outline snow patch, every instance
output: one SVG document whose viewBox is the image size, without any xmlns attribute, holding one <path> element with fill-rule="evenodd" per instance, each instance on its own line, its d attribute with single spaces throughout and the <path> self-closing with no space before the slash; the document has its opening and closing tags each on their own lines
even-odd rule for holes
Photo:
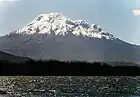
<svg viewBox="0 0 140 97">
<path fill-rule="evenodd" d="M 31 34 L 36 34 L 34 33 L 43 34 L 49 34 L 54 33 L 54 35 L 60 35 L 64 36 L 70 34 L 68 33 L 72 33 L 72 34 L 77 36 L 82 35 L 83 37 L 87 36 L 85 37 L 103 38 L 108 39 L 112 39 L 110 40 L 116 39 L 113 35 L 106 32 L 102 30 L 102 28 L 96 24 L 89 24 L 88 22 L 81 20 L 72 20 L 67 18 L 61 14 L 59 13 L 51 13 L 47 14 L 41 14 L 30 23 L 26 26 L 19 30 L 17 33 L 30 35 Z"/>
</svg>

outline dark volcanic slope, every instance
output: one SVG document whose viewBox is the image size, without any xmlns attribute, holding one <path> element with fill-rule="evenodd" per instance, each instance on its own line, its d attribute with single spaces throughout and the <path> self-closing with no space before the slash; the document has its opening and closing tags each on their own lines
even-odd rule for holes
<svg viewBox="0 0 140 97">
<path fill-rule="evenodd" d="M 2 51 L 9 52 L 15 55 L 22 56 L 26 56 L 28 57 L 40 59 L 40 58 L 44 59 L 48 59 L 67 60 L 78 60 L 93 61 L 97 60 L 102 61 L 122 61 L 135 62 L 139 62 L 140 60 L 140 47 L 129 44 L 118 39 L 114 40 L 110 40 L 104 39 L 93 38 L 78 36 L 71 36 L 73 35 L 65 36 L 61 36 L 47 35 L 45 34 L 41 35 L 37 34 L 29 35 L 24 35 L 12 34 L 9 36 L 4 36 L 0 38 L 0 50 Z"/>
<path fill-rule="evenodd" d="M 24 57 L 17 56 L 7 53 L 0 51 L 0 61 L 4 60 L 14 62 L 23 62 L 31 60 L 31 59 Z"/>
</svg>

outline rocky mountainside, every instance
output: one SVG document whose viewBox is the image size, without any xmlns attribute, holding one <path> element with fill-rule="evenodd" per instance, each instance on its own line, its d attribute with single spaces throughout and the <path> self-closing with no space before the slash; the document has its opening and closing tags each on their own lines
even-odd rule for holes
<svg viewBox="0 0 140 97">
<path fill-rule="evenodd" d="M 140 63 L 140 46 L 127 43 L 115 37 L 111 34 L 106 31 L 104 31 L 101 27 L 96 24 L 90 24 L 85 21 L 81 20 L 72 20 L 59 13 L 50 13 L 48 14 L 42 14 L 40 15 L 34 20 L 30 23 L 24 27 L 18 30 L 16 30 L 4 36 L 0 37 L 0 50 L 3 51 L 20 56 L 25 56 L 36 59 L 46 59 L 67 60 L 72 60 L 93 61 L 124 61 L 131 62 Z"/>
<path fill-rule="evenodd" d="M 0 61 L 4 61 L 17 62 L 25 62 L 31 60 L 31 59 L 24 57 L 16 56 L 3 52 L 0 51 Z"/>
</svg>

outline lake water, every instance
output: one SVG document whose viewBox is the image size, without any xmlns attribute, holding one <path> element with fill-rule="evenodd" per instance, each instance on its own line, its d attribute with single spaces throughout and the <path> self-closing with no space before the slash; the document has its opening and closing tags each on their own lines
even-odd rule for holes
<svg viewBox="0 0 140 97">
<path fill-rule="evenodd" d="M 66 77 L 62 76 L 62 77 L 53 76 L 53 77 L 29 77 L 25 77 L 19 76 L 21 77 L 0 77 L 0 89 L 4 89 L 4 88 L 8 90 L 8 92 L 12 90 L 14 95 L 16 95 L 12 97 L 140 97 L 140 77 L 120 77 L 122 76 L 115 77 L 117 76 L 111 77 L 107 77 L 103 76 L 99 77 L 98 76 L 90 77 Z M 1 97 L 9 97 L 11 96 L 1 95 L 0 96 Z"/>
<path fill-rule="evenodd" d="M 124 94 L 120 95 L 122 94 L 118 95 L 119 94 L 115 95 L 107 95 L 105 96 L 101 95 L 103 96 L 97 95 L 92 96 L 94 95 L 87 95 L 89 94 L 85 95 L 80 94 L 79 96 L 79 94 L 76 96 L 76 93 L 75 95 L 66 93 L 62 94 L 64 93 L 60 94 L 56 94 L 58 93 L 54 94 L 45 93 L 41 93 L 37 92 L 39 93 L 32 93 L 34 94 L 30 93 L 19 93 L 14 96 L 11 97 L 15 97 L 140 97 L 140 96 L 127 94 Z M 12 96 L 4 95 L 0 95 L 0 97 L 10 97 Z"/>
</svg>

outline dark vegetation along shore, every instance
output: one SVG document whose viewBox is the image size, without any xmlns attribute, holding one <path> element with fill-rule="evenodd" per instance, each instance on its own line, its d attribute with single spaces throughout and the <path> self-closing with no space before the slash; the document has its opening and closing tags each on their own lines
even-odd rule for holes
<svg viewBox="0 0 140 97">
<path fill-rule="evenodd" d="M 73 61 L 74 62 L 67 61 L 65 62 L 53 60 L 43 61 L 36 61 L 30 60 L 30 61 L 18 63 L 17 62 L 1 61 L 0 62 L 0 75 L 40 75 L 68 75 L 66 76 L 73 75 L 139 75 L 140 73 L 140 68 L 135 66 L 137 65 L 132 63 L 131 64 L 131 65 L 127 63 L 118 63 L 117 64 L 121 65 L 122 64 L 124 65 L 125 64 L 125 66 L 117 66 L 112 67 L 111 65 L 116 64 L 116 63 L 110 63 L 112 64 L 101 62 L 95 62 L 93 63 Z M 130 66 L 126 66 L 127 64 Z"/>
</svg>

